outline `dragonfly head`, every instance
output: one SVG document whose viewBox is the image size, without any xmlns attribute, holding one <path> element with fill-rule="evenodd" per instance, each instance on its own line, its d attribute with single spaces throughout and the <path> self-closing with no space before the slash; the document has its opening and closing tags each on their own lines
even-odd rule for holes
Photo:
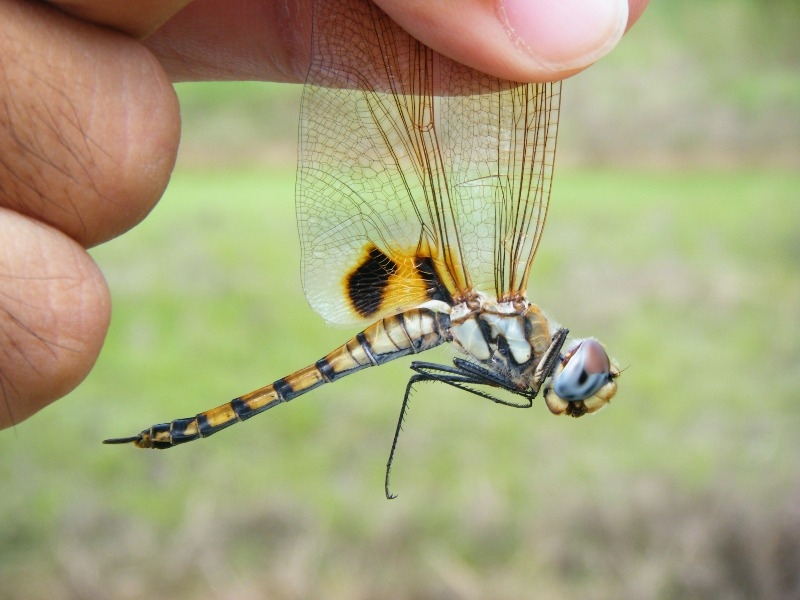
<svg viewBox="0 0 800 600">
<path fill-rule="evenodd" d="M 617 389 L 616 379 L 620 373 L 619 367 L 614 360 L 609 358 L 604 346 L 595 339 L 577 340 L 554 370 L 551 381 L 545 389 L 545 401 L 550 411 L 557 415 L 566 414 L 576 417 L 595 412 L 607 405 L 616 393 Z"/>
</svg>

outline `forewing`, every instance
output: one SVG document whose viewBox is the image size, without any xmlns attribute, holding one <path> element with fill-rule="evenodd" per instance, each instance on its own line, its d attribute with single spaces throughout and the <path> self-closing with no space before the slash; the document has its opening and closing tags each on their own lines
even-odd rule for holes
<svg viewBox="0 0 800 600">
<path fill-rule="evenodd" d="M 477 286 L 502 295 L 522 289 L 546 212 L 557 110 L 548 110 L 558 96 L 558 85 L 518 85 L 484 75 L 438 55 L 406 34 L 369 1 L 318 0 L 315 4 L 312 66 L 304 89 L 301 116 L 297 208 L 303 255 L 303 285 L 312 307 L 329 321 L 340 323 L 364 322 L 437 298 L 464 296 Z"/>
</svg>

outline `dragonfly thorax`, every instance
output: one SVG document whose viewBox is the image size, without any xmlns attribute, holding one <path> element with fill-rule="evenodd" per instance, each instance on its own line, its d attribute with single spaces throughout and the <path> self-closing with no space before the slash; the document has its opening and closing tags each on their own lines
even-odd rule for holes
<svg viewBox="0 0 800 600">
<path fill-rule="evenodd" d="M 537 365 L 551 342 L 551 332 L 547 320 L 537 306 L 524 300 L 498 301 L 480 293 L 476 293 L 468 299 L 453 306 L 450 311 L 450 330 L 454 343 L 459 350 L 495 371 L 501 372 L 522 389 L 530 387 Z"/>
</svg>

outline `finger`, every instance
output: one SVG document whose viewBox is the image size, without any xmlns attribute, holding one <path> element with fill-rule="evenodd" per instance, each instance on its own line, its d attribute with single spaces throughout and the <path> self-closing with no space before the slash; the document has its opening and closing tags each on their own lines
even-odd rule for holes
<svg viewBox="0 0 800 600">
<path fill-rule="evenodd" d="M 18 423 L 76 387 L 88 373 L 99 354 L 108 326 L 110 314 L 109 294 L 102 275 L 90 257 L 80 245 L 57 230 L 11 211 L 0 208 L 0 299 L 0 428 Z"/>
<path fill-rule="evenodd" d="M 168 181 L 174 162 L 180 134 L 178 104 L 168 78 L 152 55 L 138 43 L 124 35 L 81 22 L 50 7 L 22 1 L 0 2 L 0 205 L 53 225 L 87 247 L 121 234 L 143 218 L 160 197 Z"/>
<path fill-rule="evenodd" d="M 192 0 L 138 0 L 134 3 L 127 0 L 74 0 L 66 1 L 54 0 L 49 3 L 60 8 L 63 12 L 95 24 L 106 26 L 139 38 L 151 33 Z"/>
<path fill-rule="evenodd" d="M 639 19 L 649 3 L 649 0 L 629 0 L 629 16 L 626 31 L 632 27 Z"/>
<path fill-rule="evenodd" d="M 173 81 L 256 80 L 297 83 L 305 80 L 310 61 L 312 0 L 300 0 L 293 2 L 274 0 L 194 0 L 145 41 L 145 45 L 156 55 Z"/>
<path fill-rule="evenodd" d="M 627 0 L 463 0 L 456 2 L 441 0 L 377 0 L 384 10 L 410 33 L 436 50 L 458 61 L 495 76 L 523 81 L 552 80 L 570 75 L 594 62 L 615 45 L 623 33 L 640 15 L 648 0 L 630 0 L 630 14 Z M 310 58 L 311 0 L 290 3 L 252 0 L 196 0 L 181 11 L 146 41 L 174 80 L 245 79 L 297 82 L 304 81 Z M 343 11 L 355 0 L 341 0 Z"/>
<path fill-rule="evenodd" d="M 507 79 L 522 81 L 538 81 L 563 79 L 590 65 L 609 52 L 620 41 L 628 21 L 628 0 L 463 0 L 457 3 L 438 0 L 375 0 L 389 15 L 413 36 L 441 53 L 481 71 Z"/>
</svg>

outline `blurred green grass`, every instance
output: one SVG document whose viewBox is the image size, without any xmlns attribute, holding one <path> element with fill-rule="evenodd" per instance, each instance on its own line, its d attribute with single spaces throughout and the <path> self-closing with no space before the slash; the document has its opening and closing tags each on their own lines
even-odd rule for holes
<svg viewBox="0 0 800 600">
<path fill-rule="evenodd" d="M 214 406 L 316 360 L 355 332 L 328 328 L 306 305 L 299 282 L 299 251 L 293 214 L 293 171 L 245 171 L 177 171 L 166 196 L 149 219 L 125 237 L 92 251 L 108 278 L 114 297 L 113 325 L 97 367 L 77 392 L 0 437 L 1 464 L 0 597 L 138 597 L 161 586 L 175 597 L 365 598 L 452 597 L 539 598 L 676 597 L 789 597 L 797 587 L 796 558 L 800 557 L 800 456 L 797 365 L 800 360 L 799 174 L 779 171 L 658 173 L 603 170 L 559 171 L 543 246 L 534 267 L 529 297 L 576 333 L 597 335 L 625 367 L 616 401 L 596 416 L 573 421 L 553 417 L 539 404 L 518 412 L 428 384 L 416 392 L 393 474 L 398 500 L 383 500 L 383 471 L 406 379 L 406 360 L 359 373 L 206 440 L 164 452 L 102 446 L 100 440 Z M 428 357 L 448 361 L 447 350 Z"/>
</svg>

